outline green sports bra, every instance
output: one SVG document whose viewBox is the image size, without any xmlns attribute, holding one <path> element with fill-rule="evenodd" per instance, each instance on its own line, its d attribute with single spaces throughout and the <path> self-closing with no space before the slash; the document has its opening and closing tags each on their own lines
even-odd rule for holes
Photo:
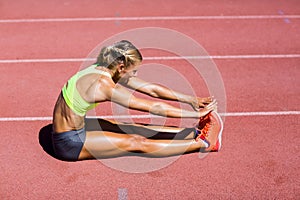
<svg viewBox="0 0 300 200">
<path fill-rule="evenodd" d="M 90 103 L 85 101 L 80 95 L 77 89 L 76 84 L 77 80 L 79 80 L 82 76 L 93 73 L 106 76 L 111 78 L 111 74 L 107 72 L 96 69 L 97 65 L 93 65 L 77 73 L 68 80 L 67 84 L 64 85 L 62 89 L 62 94 L 66 103 L 71 110 L 75 113 L 80 116 L 85 116 L 87 111 L 92 109 L 96 107 L 99 103 Z"/>
</svg>

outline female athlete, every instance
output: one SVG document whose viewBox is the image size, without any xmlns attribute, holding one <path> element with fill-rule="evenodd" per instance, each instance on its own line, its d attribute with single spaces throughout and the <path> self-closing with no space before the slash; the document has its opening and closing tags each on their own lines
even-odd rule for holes
<svg viewBox="0 0 300 200">
<path fill-rule="evenodd" d="M 203 130 L 208 127 L 193 128 L 160 127 L 150 126 L 144 126 L 137 124 L 124 124 L 101 120 L 112 127 L 120 127 L 96 130 L 90 130 L 86 122 L 85 117 L 87 111 L 94 108 L 101 102 L 110 101 L 131 109 L 148 112 L 165 117 L 180 118 L 193 118 L 205 120 L 216 108 L 216 101 L 209 97 L 205 98 L 193 97 L 176 92 L 162 86 L 144 81 L 136 77 L 138 68 L 142 61 L 142 56 L 138 49 L 128 41 L 123 40 L 107 47 L 102 48 L 95 64 L 77 73 L 64 85 L 55 105 L 53 116 L 53 122 L 52 141 L 55 153 L 57 157 L 63 160 L 72 161 L 122 156 L 132 152 L 138 152 L 146 156 L 169 156 L 196 151 L 202 149 L 209 151 L 213 150 L 213 146 L 218 142 L 218 133 L 213 131 L 209 134 Z M 136 97 L 129 92 L 126 87 L 151 96 L 151 97 L 181 102 L 189 104 L 193 107 L 195 111 L 190 111 L 181 109 L 162 102 L 143 99 Z M 185 133 L 181 139 L 159 138 L 152 137 L 148 138 L 145 133 L 157 132 L 158 130 L 175 135 Z"/>
</svg>

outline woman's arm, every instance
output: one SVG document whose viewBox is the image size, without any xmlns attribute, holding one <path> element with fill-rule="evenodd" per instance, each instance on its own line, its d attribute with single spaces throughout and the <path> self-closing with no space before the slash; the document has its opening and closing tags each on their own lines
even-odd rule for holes
<svg viewBox="0 0 300 200">
<path fill-rule="evenodd" d="M 199 111 L 190 111 L 181 109 L 162 102 L 160 102 L 144 99 L 138 98 L 133 95 L 127 89 L 120 85 L 115 85 L 115 87 L 113 87 L 109 93 L 107 101 L 108 100 L 117 103 L 125 107 L 136 110 L 147 112 L 149 112 L 156 115 L 167 117 L 178 118 L 199 118 L 206 115 L 213 110 L 215 110 L 217 106 L 215 101 Z"/>
<path fill-rule="evenodd" d="M 184 103 L 190 104 L 197 112 L 201 109 L 199 108 L 203 108 L 213 102 L 213 98 L 211 97 L 202 98 L 198 97 L 195 97 L 177 92 L 158 84 L 150 83 L 136 77 L 131 77 L 133 78 L 130 78 L 126 86 L 130 88 L 135 90 L 153 97 L 167 100 L 178 101 Z"/>
</svg>

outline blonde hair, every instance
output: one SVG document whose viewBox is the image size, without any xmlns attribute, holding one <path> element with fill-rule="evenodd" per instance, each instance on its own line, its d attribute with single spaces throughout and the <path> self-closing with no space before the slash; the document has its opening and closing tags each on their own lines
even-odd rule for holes
<svg viewBox="0 0 300 200">
<path fill-rule="evenodd" d="M 108 67 L 106 68 L 112 69 L 119 64 L 123 64 L 126 68 L 130 66 L 131 65 L 135 65 L 141 62 L 142 62 L 142 56 L 138 49 L 130 42 L 126 40 L 122 40 L 110 46 L 102 48 L 98 57 L 97 60 L 96 64 L 99 66 Z"/>
</svg>

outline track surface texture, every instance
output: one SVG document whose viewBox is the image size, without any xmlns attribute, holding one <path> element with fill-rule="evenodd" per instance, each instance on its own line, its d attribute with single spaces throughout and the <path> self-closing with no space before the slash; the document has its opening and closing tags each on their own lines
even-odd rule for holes
<svg viewBox="0 0 300 200">
<path fill-rule="evenodd" d="M 300 133 L 300 3 L 296 0 L 256 0 L 252 1 L 210 0 L 199 1 L 195 0 L 139 1 L 120 0 L 104 1 L 89 0 L 85 1 L 57 0 L 47 1 L 21 0 L 15 1 L 1 0 L 0 5 L 0 93 L 2 97 L 0 104 L 0 136 L 0 199 L 300 199 L 300 157 L 299 153 Z M 48 155 L 39 144 L 39 132 L 42 127 L 50 123 L 54 104 L 61 88 L 68 78 L 80 68 L 83 59 L 101 42 L 114 35 L 127 30 L 146 27 L 160 27 L 174 30 L 188 36 L 201 45 L 210 55 L 222 78 L 226 94 L 226 111 L 221 113 L 224 121 L 223 142 L 221 152 L 207 154 L 195 153 L 178 156 L 169 164 L 156 170 L 134 173 L 120 170 L 121 166 L 129 161 L 139 169 L 143 168 L 140 163 L 147 169 L 154 163 L 163 163 L 170 158 L 145 158 L 129 157 L 107 159 L 105 162 L 94 160 L 76 162 L 63 162 Z M 178 71 L 187 78 L 193 89 L 201 96 L 210 95 L 205 82 L 189 70 L 185 70 L 183 66 L 187 64 L 183 59 L 175 59 L 164 52 L 145 51 L 145 64 L 155 63 Z M 113 116 L 111 104 L 104 103 L 95 114 L 102 116 Z M 146 113 L 133 112 L 138 122 L 149 123 Z M 178 79 L 166 76 L 171 85 L 180 90 L 185 89 L 173 84 Z M 166 124 L 175 125 L 179 123 L 174 119 L 166 119 Z M 155 80 L 156 75 L 148 75 L 149 80 Z M 147 79 L 147 74 L 140 73 Z"/>
</svg>

